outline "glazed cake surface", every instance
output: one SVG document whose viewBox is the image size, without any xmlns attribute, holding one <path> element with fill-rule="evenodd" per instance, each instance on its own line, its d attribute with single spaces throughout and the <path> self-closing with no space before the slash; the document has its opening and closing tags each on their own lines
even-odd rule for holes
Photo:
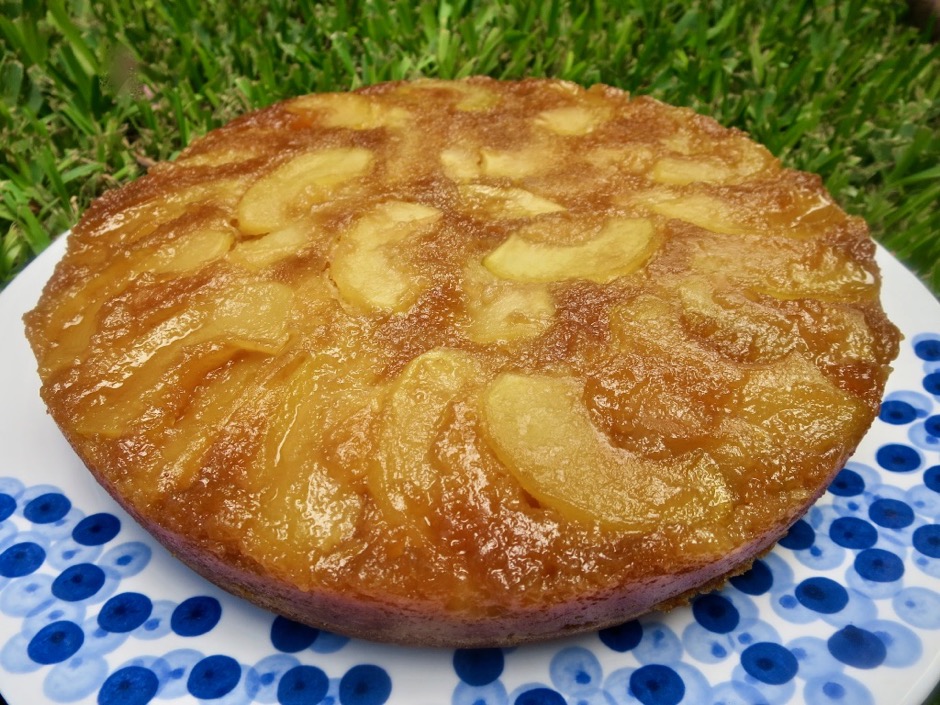
<svg viewBox="0 0 940 705">
<path fill-rule="evenodd" d="M 844 214 L 813 175 L 788 170 L 747 136 L 694 113 L 603 86 L 585 89 L 553 79 L 503 82 L 480 78 L 456 82 L 423 80 L 296 98 L 243 117 L 195 142 L 174 161 L 97 200 L 71 234 L 66 254 L 26 323 L 50 413 L 94 476 L 146 529 L 195 570 L 236 594 L 296 620 L 345 634 L 406 644 L 469 646 L 516 644 L 620 623 L 742 571 L 812 504 L 854 450 L 875 416 L 899 335 L 881 310 L 874 247 L 863 220 Z"/>
</svg>

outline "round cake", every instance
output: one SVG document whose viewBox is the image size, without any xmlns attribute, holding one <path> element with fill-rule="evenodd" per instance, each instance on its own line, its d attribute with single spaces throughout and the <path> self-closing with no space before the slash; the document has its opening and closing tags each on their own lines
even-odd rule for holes
<svg viewBox="0 0 940 705">
<path fill-rule="evenodd" d="M 176 159 L 98 200 L 71 233 L 66 254 L 26 323 L 50 413 L 90 471 L 127 511 L 182 561 L 223 588 L 297 621 L 353 636 L 413 645 L 484 646 L 507 645 L 609 626 L 679 602 L 744 570 L 813 504 L 856 447 L 875 416 L 899 335 L 882 311 L 873 245 L 863 220 L 844 214 L 814 176 L 787 169 L 747 136 L 700 115 L 605 86 L 583 87 L 555 80 L 498 81 L 476 78 L 455 82 L 422 80 L 295 98 L 245 116 L 195 142 Z"/>
</svg>

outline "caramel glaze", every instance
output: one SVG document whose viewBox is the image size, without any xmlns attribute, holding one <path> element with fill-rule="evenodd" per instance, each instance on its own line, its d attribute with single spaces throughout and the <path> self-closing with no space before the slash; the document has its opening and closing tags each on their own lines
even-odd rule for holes
<svg viewBox="0 0 940 705">
<path fill-rule="evenodd" d="M 67 253 L 26 324 L 51 414 L 95 476 L 133 516 L 190 566 L 235 593 L 303 622 L 345 633 L 401 643 L 469 646 L 519 643 L 622 622 L 744 569 L 817 499 L 874 419 L 899 337 L 878 303 L 879 278 L 866 226 L 833 204 L 817 177 L 788 170 L 742 134 L 688 111 L 598 85 L 587 91 L 555 80 L 388 83 L 341 96 L 308 96 L 252 113 L 198 140 L 174 161 L 97 200 L 70 236 Z M 655 523 L 585 518 L 558 502 L 531 462 L 514 458 L 515 431 L 494 427 L 480 398 L 505 373 L 575 380 L 582 409 L 608 457 L 643 459 L 668 486 Z M 603 252 L 598 269 L 622 256 L 623 275 L 515 275 L 519 263 L 493 254 L 516 233 L 533 249 L 590 245 L 608 223 L 651 222 L 652 236 L 640 255 Z M 408 387 L 418 360 L 457 366 L 452 387 Z M 334 154 L 322 180 L 298 187 L 317 165 L 276 183 L 300 154 Z M 695 478 L 680 476 L 688 466 L 718 477 L 715 493 L 681 505 Z M 523 303 L 493 324 L 483 303 L 512 295 Z M 378 212 L 377 226 L 405 222 L 373 236 L 363 218 Z M 375 211 L 390 203 L 420 204 L 414 211 Z M 615 485 L 591 475 L 599 500 Z M 440 401 L 430 422 L 419 411 Z M 344 168 L 354 175 L 330 182 Z"/>
</svg>

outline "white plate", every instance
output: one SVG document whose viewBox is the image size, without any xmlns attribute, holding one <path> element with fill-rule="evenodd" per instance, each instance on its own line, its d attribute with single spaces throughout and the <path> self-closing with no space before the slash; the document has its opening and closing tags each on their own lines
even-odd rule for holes
<svg viewBox="0 0 940 705">
<path fill-rule="evenodd" d="M 748 704 L 920 705 L 940 675 L 940 304 L 911 275 L 883 251 L 886 309 L 907 336 L 882 413 L 845 472 L 790 536 L 747 575 L 722 590 L 668 614 L 653 614 L 617 629 L 530 647 L 482 651 L 418 650 L 374 644 L 298 627 L 224 593 L 183 567 L 131 521 L 93 481 L 47 416 L 39 398 L 35 364 L 22 333 L 21 315 L 32 306 L 64 247 L 61 239 L 14 281 L 0 297 L 0 330 L 5 337 L 0 354 L 0 575 L 0 686 L 10 705 L 70 702 L 133 705 L 151 702 L 240 704 L 259 703 L 494 705 Z"/>
</svg>

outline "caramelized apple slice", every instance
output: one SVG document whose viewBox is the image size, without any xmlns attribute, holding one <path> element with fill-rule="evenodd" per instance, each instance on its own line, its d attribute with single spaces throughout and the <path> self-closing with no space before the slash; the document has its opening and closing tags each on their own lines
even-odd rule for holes
<svg viewBox="0 0 940 705">
<path fill-rule="evenodd" d="M 358 493 L 326 467 L 316 451 L 318 437 L 322 433 L 323 409 L 330 402 L 324 398 L 320 367 L 316 359 L 305 355 L 303 361 L 283 381 L 278 399 L 266 413 L 268 429 L 262 451 L 255 461 L 255 471 L 247 478 L 262 498 L 257 507 L 257 519 L 253 524 L 253 535 L 267 535 L 271 546 L 286 542 L 307 547 L 324 556 L 343 541 L 351 539 L 363 503 Z"/>
<path fill-rule="evenodd" d="M 653 167 L 650 174 L 653 180 L 663 184 L 684 185 L 696 182 L 713 183 L 738 183 L 759 172 L 777 166 L 773 156 L 765 149 L 751 142 L 745 137 L 738 135 L 726 135 L 719 146 L 707 137 L 703 140 L 683 131 L 664 139 L 662 143 L 671 153 L 659 159 Z"/>
<path fill-rule="evenodd" d="M 493 92 L 482 86 L 467 83 L 455 84 L 453 85 L 458 87 L 459 92 L 464 94 L 456 104 L 457 109 L 464 112 L 475 112 L 488 110 L 494 107 L 500 102 L 501 98 L 498 94 Z"/>
<path fill-rule="evenodd" d="M 687 398 L 689 404 L 708 406 L 713 414 L 717 408 L 722 413 L 732 404 L 727 390 L 737 388 L 741 380 L 741 366 L 720 356 L 691 337 L 681 319 L 681 314 L 671 296 L 665 299 L 646 294 L 641 294 L 612 309 L 610 315 L 610 328 L 616 354 L 649 358 L 649 366 L 631 377 L 643 378 L 652 375 L 658 377 L 656 385 L 671 377 L 677 384 L 676 393 Z M 655 404 L 658 412 L 652 415 L 669 416 L 672 412 L 662 404 L 666 399 L 661 399 Z M 705 409 L 691 410 L 695 417 Z M 638 414 L 642 415 L 642 407 L 636 407 Z"/>
<path fill-rule="evenodd" d="M 87 352 L 89 341 L 96 331 L 101 304 L 118 295 L 136 278 L 145 273 L 177 275 L 194 270 L 225 255 L 233 240 L 233 232 L 220 228 L 208 228 L 184 234 L 170 242 L 160 241 L 157 248 L 132 252 L 126 257 L 118 257 L 95 279 L 84 284 L 81 294 L 64 300 L 62 306 L 50 320 L 51 337 L 63 337 L 41 358 L 41 367 L 50 374 L 56 370 L 72 365 Z"/>
<path fill-rule="evenodd" d="M 302 153 L 276 168 L 254 183 L 243 196 L 238 206 L 238 227 L 245 234 L 261 234 L 281 229 L 293 222 L 308 206 L 329 200 L 337 187 L 367 172 L 373 161 L 372 151 L 358 147 L 344 147 Z"/>
<path fill-rule="evenodd" d="M 858 362 L 874 363 L 878 360 L 876 339 L 863 313 L 855 309 L 834 307 L 826 307 L 819 314 L 808 321 L 805 325 L 812 328 L 817 335 L 811 337 L 808 342 L 811 351 L 816 360 L 835 365 L 850 364 Z"/>
<path fill-rule="evenodd" d="M 379 454 L 369 474 L 369 482 L 374 498 L 386 509 L 386 516 L 397 517 L 402 521 L 419 521 L 433 508 L 435 495 L 439 490 L 438 472 L 431 462 L 432 446 L 441 430 L 442 417 L 449 406 L 466 397 L 477 383 L 481 371 L 470 356 L 457 351 L 440 349 L 423 354 L 411 362 L 393 384 L 386 406 L 380 437 L 381 441 Z"/>
<path fill-rule="evenodd" d="M 679 287 L 678 292 L 682 307 L 683 323 L 706 345 L 738 363 L 769 363 L 784 357 L 798 347 L 799 340 L 794 323 L 781 313 L 755 303 L 739 292 L 727 291 L 718 293 L 712 290 L 712 284 L 705 278 L 690 278 Z"/>
<path fill-rule="evenodd" d="M 134 419 L 140 417 L 164 387 L 164 383 L 175 374 L 176 365 L 186 354 L 186 349 L 208 342 L 216 343 L 213 352 L 203 360 L 192 360 L 191 365 L 208 364 L 210 369 L 237 351 L 258 352 L 269 355 L 276 354 L 288 340 L 287 326 L 292 292 L 286 285 L 275 283 L 245 283 L 234 287 L 225 295 L 221 295 L 218 305 L 201 305 L 197 302 L 146 332 L 134 345 L 127 347 L 128 354 L 116 357 L 103 352 L 95 363 L 101 368 L 99 391 L 94 400 L 85 406 L 76 422 L 76 428 L 81 434 L 117 437 L 127 432 Z"/>
<path fill-rule="evenodd" d="M 690 521 L 697 512 L 708 512 L 718 518 L 730 509 L 730 492 L 716 464 L 701 455 L 679 458 L 667 465 L 653 462 L 617 449 L 594 427 L 582 402 L 580 386 L 574 379 L 506 373 L 496 378 L 484 391 L 483 406 L 486 431 L 496 455 L 514 475 L 525 490 L 543 504 L 574 520 L 600 523 L 628 531 L 642 531 L 656 529 L 671 521 Z"/>
<path fill-rule="evenodd" d="M 796 241 L 779 237 L 763 239 L 749 237 L 719 237 L 702 241 L 697 245 L 692 258 L 692 268 L 701 273 L 722 273 L 739 288 L 762 293 L 781 300 L 813 298 L 825 301 L 842 302 L 870 301 L 878 296 L 878 281 L 874 272 L 858 261 L 847 256 L 838 249 L 821 242 Z M 749 257 L 742 258 L 740 254 L 746 248 Z"/>
<path fill-rule="evenodd" d="M 826 223 L 840 222 L 843 217 L 832 201 L 795 183 L 788 192 L 775 194 L 757 189 L 742 189 L 732 196 L 721 198 L 705 193 L 695 192 L 678 195 L 668 188 L 654 189 L 640 194 L 630 199 L 666 217 L 681 220 L 715 233 L 731 235 L 763 236 L 769 234 L 777 234 L 800 239 L 817 236 Z"/>
<path fill-rule="evenodd" d="M 196 342 L 217 338 L 242 350 L 255 351 L 273 355 L 281 350 L 288 338 L 288 321 L 294 292 L 289 286 L 275 282 L 245 282 L 235 286 L 226 294 L 220 294 L 218 303 L 212 310 L 208 320 L 198 333 Z"/>
<path fill-rule="evenodd" d="M 582 105 L 557 108 L 540 113 L 534 122 L 539 125 L 557 134 L 565 136 L 578 136 L 587 134 L 591 132 L 608 119 L 608 111 L 601 109 L 592 109 Z"/>
<path fill-rule="evenodd" d="M 766 480 L 789 494 L 792 501 L 805 500 L 810 492 L 788 466 L 788 461 L 793 458 L 813 456 L 824 466 L 830 461 L 823 460 L 847 438 L 860 437 L 869 412 L 860 399 L 838 388 L 797 352 L 773 364 L 744 369 L 744 382 L 731 401 L 737 413 L 723 420 L 715 435 L 712 452 L 719 461 L 742 467 L 756 467 L 766 474 L 768 465 L 777 468 Z"/>
<path fill-rule="evenodd" d="M 460 147 L 451 147 L 440 151 L 440 162 L 445 175 L 455 181 L 469 181 L 480 177 L 481 172 L 480 155 L 476 151 Z"/>
<path fill-rule="evenodd" d="M 174 163 L 190 167 L 215 167 L 246 162 L 259 157 L 268 146 L 272 138 L 276 138 L 276 131 L 261 129 L 254 129 L 249 133 L 242 133 L 242 138 L 235 144 L 227 145 L 220 141 L 197 143 L 193 145 L 197 151 L 186 150 L 176 159 Z"/>
<path fill-rule="evenodd" d="M 657 182 L 672 185 L 684 185 L 696 182 L 723 183 L 730 181 L 737 175 L 735 171 L 717 159 L 708 159 L 704 158 L 694 159 L 670 157 L 663 157 L 656 162 L 651 173 L 652 179 Z"/>
<path fill-rule="evenodd" d="M 240 242 L 233 250 L 230 256 L 231 260 L 251 269 L 261 269 L 288 257 L 298 254 L 311 239 L 312 225 L 303 221 L 299 221 L 282 230 L 276 231 L 260 237 Z"/>
<path fill-rule="evenodd" d="M 384 127 L 402 127 L 408 123 L 409 115 L 408 111 L 402 108 L 379 104 L 362 95 L 345 93 L 331 93 L 305 96 L 289 101 L 285 106 L 288 110 L 295 113 L 312 112 L 317 113 L 320 124 L 326 127 L 359 130 L 366 130 Z"/>
<path fill-rule="evenodd" d="M 624 171 L 635 174 L 647 174 L 655 158 L 655 152 L 647 145 L 638 142 L 627 147 L 612 147 L 608 146 L 595 148 L 584 154 L 584 159 L 596 168 L 615 173 Z"/>
<path fill-rule="evenodd" d="M 727 201 L 703 194 L 692 194 L 675 197 L 663 196 L 656 193 L 646 202 L 653 211 L 670 218 L 675 218 L 698 226 L 715 233 L 748 235 L 749 234 L 759 234 L 759 230 L 748 223 L 747 217 Z"/>
<path fill-rule="evenodd" d="M 831 248 L 823 248 L 801 261 L 791 261 L 771 274 L 768 283 L 755 288 L 780 300 L 790 300 L 810 297 L 828 301 L 853 301 L 877 298 L 878 290 L 875 274 L 856 261 Z"/>
<path fill-rule="evenodd" d="M 468 82 L 458 82 L 424 78 L 415 80 L 401 86 L 398 90 L 408 93 L 418 93 L 430 90 L 449 93 L 453 95 L 456 101 L 455 106 L 460 112 L 474 112 L 487 110 L 497 105 L 501 100 L 501 95 L 480 84 Z"/>
<path fill-rule="evenodd" d="M 467 334 L 475 343 L 485 344 L 536 337 L 546 330 L 554 320 L 555 310 L 553 299 L 546 284 L 507 281 L 494 276 L 483 267 L 477 264 L 469 266 L 465 271 L 464 280 L 465 306 L 470 319 Z"/>
<path fill-rule="evenodd" d="M 412 303 L 421 292 L 421 288 L 413 275 L 406 270 L 391 248 L 395 244 L 427 232 L 441 217 L 440 211 L 431 207 L 409 202 L 393 201 L 377 207 L 374 211 L 362 218 L 349 230 L 342 234 L 334 249 L 330 271 L 331 277 L 343 299 L 356 308 L 365 311 L 389 311 L 402 310 Z"/>
<path fill-rule="evenodd" d="M 520 188 L 491 186 L 482 184 L 466 184 L 459 187 L 461 198 L 470 210 L 481 209 L 492 217 L 503 219 L 524 218 L 549 213 L 564 211 L 564 206 Z"/>
<path fill-rule="evenodd" d="M 481 162 L 480 166 L 484 175 L 495 178 L 523 179 L 528 176 L 546 171 L 546 161 L 550 158 L 551 152 L 533 147 L 527 147 L 522 149 L 507 151 L 502 151 L 485 148 L 480 151 Z"/>
<path fill-rule="evenodd" d="M 184 490 L 190 486 L 197 476 L 201 466 L 200 458 L 230 422 L 234 415 L 247 404 L 254 404 L 259 397 L 265 393 L 264 378 L 269 372 L 265 370 L 263 359 L 247 357 L 232 362 L 213 375 L 210 383 L 197 388 L 182 417 L 177 420 L 176 426 L 188 432 L 177 434 L 170 432 L 160 451 L 159 488 L 161 493 L 169 493 L 171 489 Z"/>
<path fill-rule="evenodd" d="M 232 246 L 234 232 L 224 229 L 207 229 L 195 231 L 178 239 L 169 246 L 159 248 L 143 260 L 140 265 L 131 267 L 132 276 L 148 271 L 161 274 L 166 273 L 178 274 L 196 269 L 225 255 Z"/>
<path fill-rule="evenodd" d="M 792 354 L 783 360 L 772 365 L 755 369 L 749 373 L 741 392 L 739 415 L 743 420 L 767 435 L 779 448 L 784 448 L 798 438 L 802 449 L 821 453 L 839 444 L 844 438 L 856 436 L 867 412 L 864 403 L 854 396 L 837 388 L 811 363 L 798 354 Z"/>
<path fill-rule="evenodd" d="M 522 282 L 548 282 L 572 279 L 586 279 L 600 283 L 606 283 L 618 277 L 633 273 L 643 265 L 655 249 L 654 231 L 650 220 L 620 218 L 609 221 L 595 238 L 576 245 L 557 245 L 529 241 L 514 233 L 484 259 L 484 266 L 498 277 Z"/>
</svg>

